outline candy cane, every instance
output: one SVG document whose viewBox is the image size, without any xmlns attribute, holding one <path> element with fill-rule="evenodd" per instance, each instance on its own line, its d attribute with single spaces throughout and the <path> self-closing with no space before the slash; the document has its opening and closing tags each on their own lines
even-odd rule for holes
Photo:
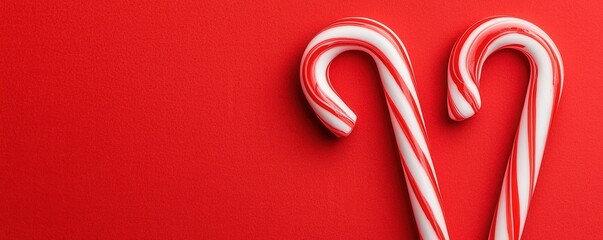
<svg viewBox="0 0 603 240">
<path fill-rule="evenodd" d="M 420 234 L 423 239 L 449 239 L 442 210 L 439 188 L 430 154 L 427 145 L 425 128 L 420 106 L 415 89 L 414 73 L 405 48 L 399 38 L 386 26 L 373 20 L 365 18 L 346 18 L 333 23 L 319 33 L 309 44 L 304 53 L 301 65 L 301 85 L 306 98 L 321 121 L 336 135 L 340 137 L 349 135 L 356 121 L 356 116 L 337 95 L 330 84 L 328 74 L 329 64 L 338 54 L 350 50 L 360 50 L 366 52 L 372 56 L 377 65 L 383 85 L 392 123 L 400 154 L 404 158 L 402 162 L 413 210 Z"/>
<path fill-rule="evenodd" d="M 525 20 L 509 17 L 491 17 L 483 20 L 474 25 L 463 34 L 454 47 L 450 59 L 448 73 L 448 112 L 450 117 L 455 120 L 462 120 L 473 116 L 481 105 L 480 95 L 477 86 L 479 82 L 482 65 L 489 55 L 500 49 L 509 48 L 521 51 L 528 57 L 531 65 L 531 74 L 527 94 L 515 140 L 504 179 L 498 206 L 495 213 L 489 237 L 491 239 L 520 239 L 524 227 L 529 205 L 534 191 L 542 160 L 545 144 L 553 116 L 561 95 L 564 75 L 562 61 L 559 51 L 549 36 L 537 26 Z"/>
</svg>

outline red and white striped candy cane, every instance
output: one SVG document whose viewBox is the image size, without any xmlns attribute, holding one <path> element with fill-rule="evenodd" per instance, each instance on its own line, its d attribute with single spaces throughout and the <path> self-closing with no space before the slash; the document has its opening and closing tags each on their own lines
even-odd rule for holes
<svg viewBox="0 0 603 240">
<path fill-rule="evenodd" d="M 562 61 L 559 51 L 549 36 L 537 26 L 527 21 L 511 17 L 492 17 L 480 21 L 467 30 L 457 42 L 451 53 L 448 71 L 448 108 L 449 116 L 455 120 L 462 120 L 473 116 L 481 105 L 480 95 L 478 89 L 482 65 L 489 55 L 500 49 L 509 48 L 521 51 L 528 57 L 531 65 L 531 75 L 522 114 L 504 179 L 498 206 L 495 212 L 489 239 L 520 239 L 524 227 L 529 205 L 535 188 L 547 137 L 553 116 L 562 92 L 564 74 Z"/>
<path fill-rule="evenodd" d="M 328 71 L 330 62 L 340 53 L 351 50 L 358 50 L 366 52 L 372 56 L 378 68 L 383 85 L 392 123 L 400 154 L 403 159 L 402 164 L 405 173 L 409 194 L 420 235 L 424 239 L 449 239 L 442 210 L 440 192 L 433 165 L 426 141 L 426 132 L 420 106 L 416 94 L 413 70 L 405 48 L 401 41 L 388 27 L 371 19 L 354 17 L 342 19 L 330 25 L 313 38 L 307 47 L 303 56 L 300 73 L 302 89 L 309 103 L 321 121 L 337 136 L 348 136 L 355 124 L 356 116 L 339 97 L 330 85 Z"/>
</svg>

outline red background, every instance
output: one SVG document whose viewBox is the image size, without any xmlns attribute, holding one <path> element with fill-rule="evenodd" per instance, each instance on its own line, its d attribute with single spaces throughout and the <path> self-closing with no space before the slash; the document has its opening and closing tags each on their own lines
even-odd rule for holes
<svg viewBox="0 0 603 240">
<path fill-rule="evenodd" d="M 359 116 L 356 129 L 348 138 L 336 139 L 321 125 L 302 96 L 297 70 L 304 48 L 315 33 L 334 20 L 347 16 L 370 16 L 392 28 L 405 43 L 413 63 L 437 175 L 440 183 L 451 239 L 486 239 L 519 116 L 529 74 L 528 61 L 518 52 L 504 51 L 494 54 L 486 63 L 482 74 L 483 108 L 473 119 L 459 123 L 449 120 L 445 111 L 446 71 L 449 52 L 457 37 L 474 22 L 491 15 L 506 14 L 528 19 L 548 32 L 560 49 L 565 64 L 566 80 L 562 99 L 552 128 L 523 239 L 600 239 L 603 235 L 603 163 L 601 159 L 603 64 L 602 4 L 595 1 L 549 1 L 492 3 L 453 1 L 445 3 L 392 1 L 383 4 L 370 1 L 337 2 L 312 0 L 287 3 L 279 1 L 177 1 L 105 3 L 101 1 L 11 1 L 0 3 L 0 239 L 237 239 L 248 238 L 295 239 L 417 239 L 417 233 L 376 68 L 368 55 L 356 52 L 345 53 L 332 64 L 332 84 Z"/>
</svg>

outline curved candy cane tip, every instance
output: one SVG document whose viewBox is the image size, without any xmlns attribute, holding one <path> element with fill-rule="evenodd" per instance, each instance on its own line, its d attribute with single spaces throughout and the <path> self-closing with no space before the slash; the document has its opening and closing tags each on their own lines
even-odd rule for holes
<svg viewBox="0 0 603 240">
<path fill-rule="evenodd" d="M 323 124 L 337 137 L 344 137 L 349 135 L 353 129 L 357 118 L 355 113 L 343 102 L 331 85 L 328 72 L 331 61 L 340 53 L 349 50 L 361 50 L 362 46 L 358 42 L 365 42 L 378 41 L 373 47 L 385 51 L 389 51 L 389 55 L 406 54 L 406 50 L 401 42 L 390 28 L 372 19 L 361 17 L 345 17 L 330 24 L 312 39 L 305 50 L 300 68 L 300 77 L 303 91 L 310 105 Z M 354 39 L 356 43 L 341 44 L 343 41 Z M 372 49 L 367 52 L 375 57 Z"/>
<path fill-rule="evenodd" d="M 412 72 L 405 48 L 397 36 L 386 26 L 372 19 L 361 17 L 345 17 L 330 24 L 312 39 L 305 50 L 300 68 L 300 76 L 302 88 L 309 103 L 320 120 L 335 136 L 342 137 L 349 135 L 355 126 L 356 115 L 341 99 L 331 85 L 328 72 L 331 61 L 342 52 L 349 50 L 364 50 L 375 58 L 378 65 L 381 64 L 379 58 L 390 59 L 396 59 L 391 65 L 395 68 L 404 68 L 402 69 L 389 69 L 401 71 L 406 75 Z M 374 55 L 379 51 L 383 56 Z"/>
<path fill-rule="evenodd" d="M 531 198 L 534 192 L 548 134 L 553 116 L 561 95 L 564 75 L 563 64 L 559 51 L 549 36 L 541 29 L 528 21 L 512 17 L 493 17 L 482 20 L 468 29 L 457 42 L 451 54 L 448 71 L 448 109 L 450 117 L 456 120 L 461 120 L 472 116 L 481 106 L 480 94 L 478 88 L 482 65 L 489 55 L 500 49 L 509 48 L 518 50 L 525 54 L 530 61 L 531 73 L 526 96 L 518 129 L 505 175 L 497 209 L 494 216 L 489 239 L 520 239 L 525 223 Z"/>
<path fill-rule="evenodd" d="M 400 155 L 415 217 L 422 239 L 448 239 L 448 235 L 441 204 L 440 192 L 430 154 L 427 145 L 426 132 L 414 84 L 414 76 L 409 58 L 406 49 L 400 40 L 391 30 L 381 23 L 367 18 L 352 17 L 342 19 L 333 23 L 316 35 L 308 45 L 303 56 L 300 69 L 300 75 L 301 85 L 306 98 L 320 120 L 337 136 L 347 136 L 352 130 L 355 124 L 356 116 L 341 99 L 332 87 L 329 81 L 329 66 L 331 62 L 338 54 L 350 50 L 361 50 L 371 55 L 377 66 L 382 83 Z"/>
<path fill-rule="evenodd" d="M 495 16 L 483 19 L 472 26 L 460 37 L 453 48 L 449 61 L 448 70 L 448 112 L 451 119 L 458 120 L 463 120 L 472 116 L 481 108 L 481 98 L 478 88 L 483 64 L 489 55 L 500 49 L 509 48 L 516 49 L 524 53 L 530 59 L 532 72 L 537 71 L 546 60 L 538 61 L 545 58 L 549 58 L 553 65 L 553 80 L 561 87 L 563 83 L 563 69 L 561 57 L 557 48 L 549 36 L 537 26 L 525 20 L 507 16 Z M 538 52 L 538 48 L 545 48 L 546 55 Z M 499 40 L 495 44 L 494 40 Z"/>
</svg>

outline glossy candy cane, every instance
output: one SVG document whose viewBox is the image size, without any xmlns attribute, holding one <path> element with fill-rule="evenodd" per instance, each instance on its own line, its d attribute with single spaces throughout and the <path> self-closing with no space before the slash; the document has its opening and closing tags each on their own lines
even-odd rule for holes
<svg viewBox="0 0 603 240">
<path fill-rule="evenodd" d="M 499 201 L 494 217 L 490 232 L 489 239 L 520 239 L 524 227 L 529 205 L 535 188 L 547 137 L 553 116 L 561 95 L 564 75 L 562 61 L 559 51 L 549 36 L 542 29 L 527 21 L 511 17 L 491 17 L 478 22 L 465 32 L 455 45 L 450 58 L 448 73 L 448 108 L 449 116 L 455 120 L 462 120 L 473 116 L 481 106 L 480 95 L 478 89 L 482 65 L 489 55 L 500 49 L 509 48 L 519 50 L 527 56 L 531 65 L 531 75 L 522 114 L 504 179 Z"/>
<path fill-rule="evenodd" d="M 414 74 L 405 47 L 397 36 L 388 28 L 382 24 L 368 18 L 344 18 L 330 25 L 319 33 L 308 45 L 303 56 L 300 73 L 302 89 L 309 103 L 321 121 L 337 136 L 347 136 L 355 125 L 356 115 L 349 109 L 332 88 L 330 84 L 328 71 L 331 61 L 340 53 L 351 50 L 360 50 L 366 52 L 372 56 L 378 68 L 383 85 L 400 154 L 412 205 L 419 232 L 423 239 L 449 239 L 442 210 L 440 192 L 433 165 L 426 141 L 426 133 L 423 119 L 415 88 Z"/>
</svg>

